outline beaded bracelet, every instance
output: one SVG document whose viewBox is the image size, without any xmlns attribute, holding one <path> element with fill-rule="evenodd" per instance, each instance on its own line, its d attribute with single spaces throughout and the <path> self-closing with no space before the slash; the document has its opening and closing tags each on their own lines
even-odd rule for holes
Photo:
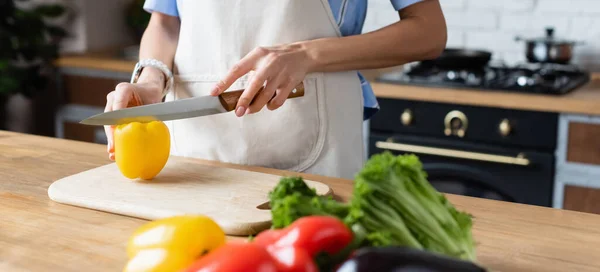
<svg viewBox="0 0 600 272">
<path fill-rule="evenodd" d="M 136 63 L 131 79 L 130 83 L 136 83 L 144 67 L 153 67 L 158 69 L 164 73 L 167 78 L 167 83 L 165 87 L 162 92 L 162 98 L 172 89 L 174 80 L 173 75 L 170 69 L 162 62 L 158 60 L 154 59 L 143 59 Z"/>
</svg>

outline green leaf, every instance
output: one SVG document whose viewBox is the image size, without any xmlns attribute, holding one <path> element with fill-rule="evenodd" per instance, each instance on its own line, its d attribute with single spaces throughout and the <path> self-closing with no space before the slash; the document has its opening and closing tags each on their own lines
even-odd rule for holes
<svg viewBox="0 0 600 272">
<path fill-rule="evenodd" d="M 65 8 L 64 7 L 59 5 L 54 4 L 52 5 L 41 5 L 37 7 L 34 9 L 34 13 L 41 15 L 41 16 L 53 18 L 58 17 L 64 14 L 65 10 Z"/>
</svg>

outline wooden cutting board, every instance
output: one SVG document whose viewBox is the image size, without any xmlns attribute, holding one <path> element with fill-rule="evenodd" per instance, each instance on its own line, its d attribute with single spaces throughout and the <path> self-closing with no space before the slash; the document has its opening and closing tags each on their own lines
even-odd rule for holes
<svg viewBox="0 0 600 272">
<path fill-rule="evenodd" d="M 52 183 L 48 190 L 49 197 L 56 202 L 92 209 L 151 220 L 182 214 L 200 214 L 209 216 L 219 224 L 228 235 L 251 235 L 270 227 L 271 215 L 268 209 L 268 194 L 279 182 L 280 176 L 201 164 L 197 160 L 172 156 L 160 174 L 151 181 L 132 180 L 123 176 L 115 163 L 109 164 L 60 179 Z M 319 195 L 332 194 L 330 187 L 322 183 L 306 180 L 310 187 L 314 187 Z"/>
</svg>

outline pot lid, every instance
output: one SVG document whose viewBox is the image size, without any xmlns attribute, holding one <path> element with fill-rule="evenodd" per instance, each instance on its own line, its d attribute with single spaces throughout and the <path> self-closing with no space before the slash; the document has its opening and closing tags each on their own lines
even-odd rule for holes
<svg viewBox="0 0 600 272">
<path fill-rule="evenodd" d="M 571 44 L 576 43 L 575 41 L 556 38 L 554 35 L 554 28 L 550 27 L 549 27 L 545 29 L 546 33 L 546 36 L 542 37 L 527 39 L 522 39 L 529 42 L 539 42 L 555 44 Z"/>
</svg>

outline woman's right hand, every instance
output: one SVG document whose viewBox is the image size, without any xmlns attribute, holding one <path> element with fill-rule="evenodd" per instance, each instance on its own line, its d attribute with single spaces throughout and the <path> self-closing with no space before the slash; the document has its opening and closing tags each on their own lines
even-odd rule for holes
<svg viewBox="0 0 600 272">
<path fill-rule="evenodd" d="M 105 108 L 105 112 L 131 107 L 161 102 L 162 98 L 162 91 L 164 87 L 154 82 L 146 82 L 142 83 L 137 83 L 133 84 L 129 83 L 119 83 L 114 90 L 107 95 L 107 103 Z M 109 159 L 114 161 L 114 142 L 113 140 L 114 126 L 104 126 L 107 139 L 107 151 L 109 154 Z"/>
</svg>

